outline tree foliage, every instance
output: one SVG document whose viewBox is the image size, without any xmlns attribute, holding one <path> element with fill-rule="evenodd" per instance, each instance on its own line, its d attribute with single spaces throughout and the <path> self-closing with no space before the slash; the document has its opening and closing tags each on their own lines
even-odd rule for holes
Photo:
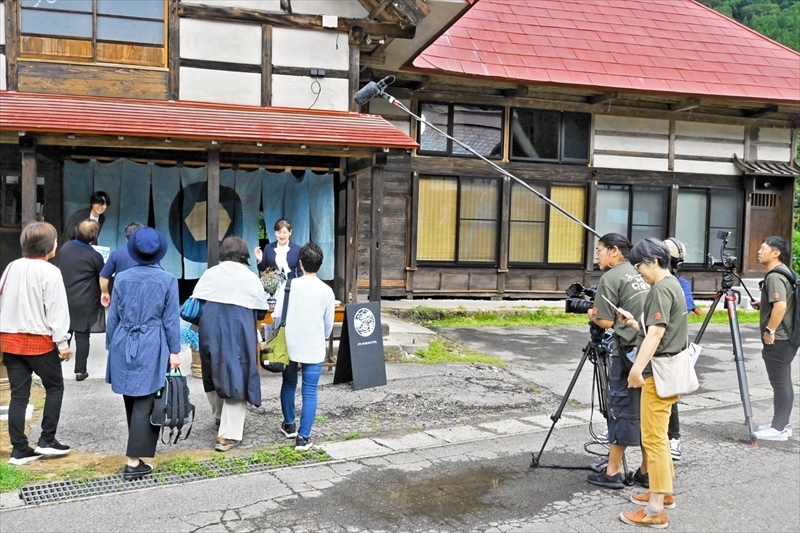
<svg viewBox="0 0 800 533">
<path fill-rule="evenodd" d="M 796 0 L 698 0 L 703 4 L 727 16 L 769 38 L 797 51 L 800 51 L 800 1 Z"/>
</svg>

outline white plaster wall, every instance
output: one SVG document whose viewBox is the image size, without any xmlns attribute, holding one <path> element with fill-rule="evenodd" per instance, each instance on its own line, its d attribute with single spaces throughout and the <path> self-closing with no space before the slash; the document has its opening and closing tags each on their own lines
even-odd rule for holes
<svg viewBox="0 0 800 533">
<path fill-rule="evenodd" d="M 5 3 L 0 1 L 0 44 L 5 44 Z"/>
<path fill-rule="evenodd" d="M 594 154 L 593 168 L 612 168 L 642 170 L 663 171 L 668 171 L 668 161 L 666 158 L 662 159 L 638 157 L 614 156 L 610 155 Z"/>
<path fill-rule="evenodd" d="M 349 67 L 349 46 L 347 34 L 327 31 L 302 30 L 273 27 L 272 60 L 273 66 L 283 66 L 330 69 L 347 71 Z"/>
<path fill-rule="evenodd" d="M 409 136 L 411 136 L 411 126 L 408 121 L 402 122 L 398 121 L 390 120 L 390 124 L 394 125 L 397 129 Z"/>
<path fill-rule="evenodd" d="M 291 0 L 292 12 L 299 14 L 316 14 L 335 15 L 347 18 L 363 18 L 369 13 L 355 0 Z M 233 7 L 266 11 L 280 12 L 280 0 L 181 0 L 185 4 L 200 4 L 212 6 Z"/>
<path fill-rule="evenodd" d="M 408 116 L 407 114 L 391 104 L 386 100 L 382 98 L 375 98 L 369 102 L 368 111 L 371 114 L 387 115 L 394 116 L 403 115 Z M 399 102 L 410 109 L 411 107 L 411 101 L 409 100 L 398 99 Z"/>
<path fill-rule="evenodd" d="M 6 77 L 6 58 L 5 54 L 0 54 L 0 90 L 7 90 Z"/>
<path fill-rule="evenodd" d="M 690 155 L 732 158 L 734 153 L 742 159 L 744 151 L 744 142 L 707 142 L 695 140 L 689 140 L 675 139 L 675 151 L 676 157 L 680 155 Z"/>
<path fill-rule="evenodd" d="M 620 132 L 641 133 L 669 134 L 669 121 L 667 120 L 624 117 L 618 116 L 602 115 L 594 114 L 595 130 L 603 130 Z"/>
<path fill-rule="evenodd" d="M 610 150 L 636 152 L 642 152 L 668 155 L 669 146 L 669 142 L 667 138 L 661 139 L 657 138 L 616 136 L 596 135 L 594 141 L 594 150 Z"/>
<path fill-rule="evenodd" d="M 190 19 L 180 19 L 180 54 L 182 58 L 257 65 L 261 65 L 262 35 L 261 25 L 241 24 Z"/>
<path fill-rule="evenodd" d="M 744 126 L 689 122 L 681 121 L 676 121 L 675 132 L 676 136 L 689 136 L 722 139 L 729 139 L 743 142 L 744 136 Z"/>
<path fill-rule="evenodd" d="M 705 161 L 683 160 L 676 158 L 674 162 L 674 171 L 677 172 L 724 175 L 740 175 L 741 173 L 732 162 L 711 162 Z"/>
<path fill-rule="evenodd" d="M 261 73 L 245 73 L 200 69 L 181 67 L 179 75 L 180 79 L 180 86 L 179 99 L 184 100 L 251 105 L 259 106 L 261 102 Z"/>
<path fill-rule="evenodd" d="M 777 161 L 786 162 L 790 161 L 791 155 L 791 150 L 790 146 L 783 147 L 767 146 L 757 146 L 757 159 L 763 161 Z"/>
<path fill-rule="evenodd" d="M 765 128 L 761 127 L 758 132 L 758 141 L 771 142 L 777 142 L 786 143 L 788 147 L 791 143 L 791 129 L 775 128 Z"/>
<path fill-rule="evenodd" d="M 281 107 L 309 108 L 321 110 L 332 110 L 347 111 L 349 107 L 348 96 L 348 79 L 320 78 L 319 82 L 321 91 L 315 104 L 316 95 L 312 91 L 312 82 L 315 81 L 311 77 L 301 76 L 273 75 L 272 80 L 272 98 L 271 105 Z"/>
</svg>

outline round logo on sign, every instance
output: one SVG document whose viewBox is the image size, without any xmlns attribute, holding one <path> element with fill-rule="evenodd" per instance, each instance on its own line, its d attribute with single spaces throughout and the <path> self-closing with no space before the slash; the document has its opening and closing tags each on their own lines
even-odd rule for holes
<svg viewBox="0 0 800 533">
<path fill-rule="evenodd" d="M 376 320 L 374 314 L 367 308 L 361 308 L 356 313 L 354 317 L 354 328 L 359 335 L 363 337 L 368 337 L 375 331 Z"/>
</svg>

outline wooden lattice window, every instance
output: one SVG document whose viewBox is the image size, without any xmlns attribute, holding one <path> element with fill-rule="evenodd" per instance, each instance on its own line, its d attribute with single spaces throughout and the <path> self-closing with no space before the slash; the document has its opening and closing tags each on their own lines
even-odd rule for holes
<svg viewBox="0 0 800 533">
<path fill-rule="evenodd" d="M 32 59 L 61 60 L 73 62 L 89 62 L 167 67 L 167 0 L 20 0 L 20 57 Z"/>
</svg>

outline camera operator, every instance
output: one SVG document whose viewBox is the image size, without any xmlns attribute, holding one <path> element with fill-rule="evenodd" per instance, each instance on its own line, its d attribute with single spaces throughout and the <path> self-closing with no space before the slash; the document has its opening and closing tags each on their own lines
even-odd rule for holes
<svg viewBox="0 0 800 533">
<path fill-rule="evenodd" d="M 600 268 L 604 273 L 598 283 L 593 308 L 588 311 L 589 320 L 603 328 L 614 328 L 616 351 L 610 355 L 608 402 L 608 440 L 610 447 L 606 471 L 590 474 L 587 479 L 592 484 L 614 489 L 623 489 L 625 474 L 622 470 L 622 459 L 626 446 L 640 446 L 640 388 L 628 388 L 628 375 L 635 359 L 637 330 L 625 324 L 614 307 L 625 309 L 634 316 L 640 316 L 650 287 L 629 262 L 627 257 L 631 249 L 631 244 L 626 237 L 618 233 L 609 233 L 600 237 L 596 250 L 596 257 Z M 639 468 L 634 475 L 634 480 L 646 488 L 649 484 L 648 475 Z"/>
</svg>

